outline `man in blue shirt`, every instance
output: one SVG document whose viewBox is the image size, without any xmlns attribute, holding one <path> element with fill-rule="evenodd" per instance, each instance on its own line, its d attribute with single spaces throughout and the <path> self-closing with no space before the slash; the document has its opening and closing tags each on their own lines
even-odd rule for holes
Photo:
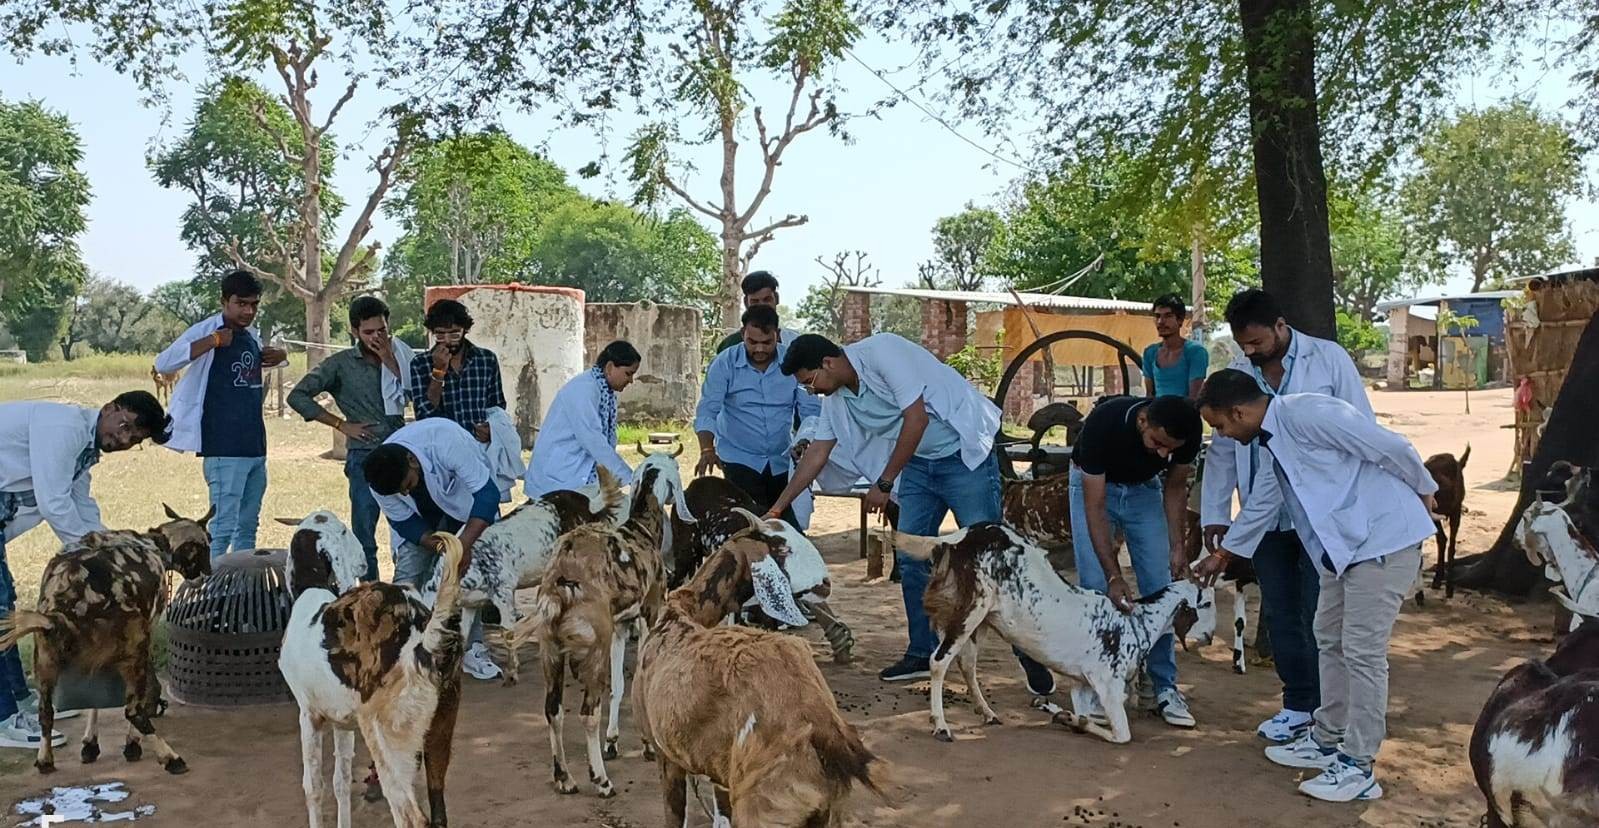
<svg viewBox="0 0 1599 828">
<path fill-rule="evenodd" d="M 1150 345 L 1144 350 L 1142 366 L 1148 396 L 1175 396 L 1195 398 L 1208 372 L 1209 354 L 1205 347 L 1186 338 L 1182 329 L 1188 312 L 1182 299 L 1173 293 L 1156 298 L 1152 308 L 1157 332 L 1162 341 Z"/>
<path fill-rule="evenodd" d="M 780 329 L 778 316 L 773 306 L 754 305 L 743 314 L 742 346 L 725 350 L 711 362 L 703 387 L 694 424 L 702 451 L 695 472 L 700 476 L 719 466 L 727 480 L 751 496 L 760 514 L 769 510 L 788 484 L 789 450 L 796 413 L 801 419 L 821 413 L 818 399 L 801 389 L 797 380 L 778 369 L 784 349 L 779 343 Z M 782 511 L 782 519 L 798 527 L 798 522 L 791 505 Z"/>
</svg>

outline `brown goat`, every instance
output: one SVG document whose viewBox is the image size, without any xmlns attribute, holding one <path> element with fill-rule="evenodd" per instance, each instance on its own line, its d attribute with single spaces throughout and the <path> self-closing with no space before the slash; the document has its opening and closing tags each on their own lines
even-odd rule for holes
<svg viewBox="0 0 1599 828">
<path fill-rule="evenodd" d="M 1069 547 L 1072 542 L 1072 533 L 1068 474 L 1058 474 L 1036 479 L 1002 479 L 1002 511 L 1004 523 L 1041 547 Z"/>
<path fill-rule="evenodd" d="M 1437 528 L 1436 538 L 1438 543 L 1438 565 L 1432 584 L 1433 589 L 1444 586 L 1446 598 L 1452 598 L 1454 590 L 1453 566 L 1456 556 L 1456 542 L 1462 518 L 1465 493 L 1464 469 L 1469 459 L 1471 449 L 1469 443 L 1458 460 L 1452 454 L 1442 453 L 1431 456 L 1424 462 L 1439 488 L 1435 496 L 1438 511 L 1434 516 Z M 1422 603 L 1422 596 L 1418 590 L 1417 601 Z M 1445 522 L 1447 522 L 1447 537 L 1445 531 Z"/>
<path fill-rule="evenodd" d="M 169 521 L 147 532 L 113 531 L 92 533 L 65 548 L 45 566 L 37 609 L 18 611 L 0 621 L 0 651 L 15 645 L 26 636 L 37 635 L 32 663 L 39 690 L 39 718 L 43 734 L 51 734 L 54 722 L 52 694 L 63 667 L 76 666 L 88 674 L 114 665 L 126 685 L 125 715 L 130 725 L 123 753 L 128 762 L 142 758 L 142 740 L 149 739 L 165 770 L 176 775 L 188 770 L 184 761 L 155 731 L 151 720 L 155 713 L 157 690 L 151 657 L 152 625 L 166 603 L 165 572 L 172 568 L 188 580 L 210 574 L 208 522 L 215 507 L 198 521 L 182 518 L 165 506 Z M 92 764 L 99 756 L 97 711 L 90 711 L 82 743 L 81 760 Z M 42 774 L 55 770 L 53 740 L 42 738 L 35 765 Z"/>
<path fill-rule="evenodd" d="M 842 824 L 841 805 L 856 782 L 879 794 L 871 769 L 878 761 L 843 716 L 805 641 L 795 637 L 743 627 L 715 625 L 754 596 L 768 615 L 793 625 L 804 625 L 782 565 L 787 549 L 783 539 L 756 527 L 737 535 L 704 562 L 690 582 L 668 595 L 664 611 L 641 649 L 633 693 L 634 712 L 660 764 L 667 825 L 684 825 L 689 775 L 703 775 L 728 793 L 733 825 L 769 828 L 828 828 Z"/>
<path fill-rule="evenodd" d="M 150 374 L 155 388 L 155 395 L 160 402 L 169 403 L 171 395 L 180 376 L 180 372 L 163 373 L 152 366 Z"/>
</svg>

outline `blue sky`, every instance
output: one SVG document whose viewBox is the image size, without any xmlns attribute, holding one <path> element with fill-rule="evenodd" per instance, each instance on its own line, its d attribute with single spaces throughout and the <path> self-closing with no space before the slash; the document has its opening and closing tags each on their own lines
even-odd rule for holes
<svg viewBox="0 0 1599 828">
<path fill-rule="evenodd" d="M 812 259 L 845 250 L 867 250 L 887 286 L 913 279 L 917 263 L 931 256 L 930 229 L 936 218 L 959 211 L 967 201 L 993 204 L 1021 171 L 991 157 L 903 102 L 873 118 L 854 119 L 848 145 L 820 131 L 801 136 L 786 155 L 760 220 L 773 220 L 787 213 L 809 215 L 808 225 L 783 231 L 763 249 L 755 264 L 778 273 L 790 304 L 825 273 Z M 146 107 L 132 81 L 87 60 L 74 67 L 64 58 L 0 62 L 0 87 L 7 99 L 37 98 L 74 121 L 85 146 L 84 168 L 93 188 L 89 228 L 80 241 L 91 270 L 142 288 L 191 275 L 193 257 L 178 238 L 179 217 L 187 202 L 184 194 L 159 188 L 145 166 L 146 153 L 180 133 L 194 103 L 195 84 L 182 80 L 169 86 L 170 109 Z M 1529 96 L 1544 109 L 1562 111 L 1573 96 L 1564 69 L 1547 69 L 1531 47 L 1507 71 L 1502 67 L 1460 79 L 1456 100 L 1463 106 L 1484 106 L 1511 96 Z M 341 115 L 334 132 L 344 152 L 333 185 L 348 203 L 364 201 L 371 181 L 370 160 L 381 148 L 382 130 L 370 128 L 373 116 L 389 100 L 368 81 Z M 599 156 L 599 142 L 590 130 L 555 129 L 550 118 L 536 114 L 509 114 L 502 123 L 511 136 L 571 170 Z M 592 195 L 625 197 L 629 191 L 620 169 L 620 153 L 636 120 L 616 121 L 607 142 L 611 160 L 606 176 L 574 182 Z M 854 61 L 840 68 L 840 109 L 857 112 L 889 92 L 882 82 Z M 1599 253 L 1599 210 L 1591 200 L 1570 205 L 1580 262 L 1592 262 Z M 907 48 L 869 40 L 855 50 L 860 59 L 878 70 L 891 71 L 911 58 Z M 697 169 L 688 183 L 695 195 L 714 196 L 719 150 L 707 147 L 691 153 Z M 741 199 L 753 191 L 759 171 L 758 152 L 751 141 L 742 152 Z M 777 86 L 757 85 L 757 102 L 779 111 L 787 104 L 786 91 Z M 326 71 L 315 105 L 324 113 L 344 84 Z M 394 222 L 379 216 L 370 238 L 389 243 L 399 234 Z M 998 148 L 998 140 L 957 124 L 961 132 L 982 145 Z M 190 78 L 204 78 L 203 64 L 195 59 L 187 68 Z M 908 71 L 894 78 L 903 87 L 915 82 Z M 1446 286 L 1450 291 L 1470 288 L 1457 277 Z M 276 78 L 260 78 L 270 90 Z"/>
</svg>

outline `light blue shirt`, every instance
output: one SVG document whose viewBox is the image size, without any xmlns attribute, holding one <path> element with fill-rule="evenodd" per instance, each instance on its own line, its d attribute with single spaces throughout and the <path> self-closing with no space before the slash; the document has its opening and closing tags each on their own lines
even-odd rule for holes
<svg viewBox="0 0 1599 828">
<path fill-rule="evenodd" d="M 859 395 L 846 388 L 839 388 L 838 395 L 843 401 L 850 417 L 865 434 L 891 441 L 897 440 L 903 424 L 904 413 L 888 398 L 876 393 L 862 382 Z M 929 413 L 929 421 L 914 456 L 924 459 L 938 459 L 952 455 L 960 449 L 960 436 L 952 426 L 941 418 Z"/>
<path fill-rule="evenodd" d="M 1160 367 L 1158 355 L 1162 346 L 1160 342 L 1149 345 L 1143 354 L 1142 373 L 1153 382 L 1156 396 L 1174 395 L 1188 398 L 1192 381 L 1206 379 L 1209 363 L 1209 351 L 1202 345 L 1192 340 L 1185 340 L 1178 359 L 1169 366 Z"/>
<path fill-rule="evenodd" d="M 721 352 L 711 363 L 703 385 L 694 423 L 696 432 L 709 432 L 714 435 L 717 454 L 722 460 L 762 472 L 785 473 L 790 467 L 789 450 L 796 413 L 802 418 L 820 414 L 820 401 L 803 390 L 794 376 L 784 376 L 779 367 L 787 348 L 779 347 L 773 361 L 762 371 L 749 362 L 747 349 L 740 344 Z"/>
<path fill-rule="evenodd" d="M 632 470 L 620 456 L 602 424 L 600 408 L 603 403 L 599 386 L 590 371 L 584 371 L 567 382 L 554 398 L 537 435 L 524 480 L 524 494 L 529 498 L 537 498 L 556 490 L 580 491 L 587 487 L 598 465 L 603 465 L 615 475 L 623 485 L 631 482 Z"/>
</svg>

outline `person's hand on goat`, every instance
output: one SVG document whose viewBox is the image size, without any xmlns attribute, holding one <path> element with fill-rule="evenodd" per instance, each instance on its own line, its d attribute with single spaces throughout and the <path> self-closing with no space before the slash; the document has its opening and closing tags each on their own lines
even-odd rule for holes
<svg viewBox="0 0 1599 828">
<path fill-rule="evenodd" d="M 1203 527 L 1203 544 L 1205 549 L 1210 552 L 1214 552 L 1219 548 L 1222 541 L 1228 530 L 1228 526 L 1214 524 Z"/>
<path fill-rule="evenodd" d="M 1210 587 L 1220 575 L 1224 573 L 1233 555 L 1227 549 L 1218 547 L 1208 556 L 1197 563 L 1192 569 L 1193 575 L 1203 587 Z"/>
<path fill-rule="evenodd" d="M 1130 613 L 1133 608 L 1133 603 L 1135 596 L 1130 586 L 1120 574 L 1115 574 L 1109 582 L 1106 595 L 1115 607 L 1123 613 Z"/>
<path fill-rule="evenodd" d="M 713 445 L 702 449 L 694 471 L 696 476 L 704 476 L 709 474 L 714 470 L 722 467 L 722 462 Z"/>
</svg>

